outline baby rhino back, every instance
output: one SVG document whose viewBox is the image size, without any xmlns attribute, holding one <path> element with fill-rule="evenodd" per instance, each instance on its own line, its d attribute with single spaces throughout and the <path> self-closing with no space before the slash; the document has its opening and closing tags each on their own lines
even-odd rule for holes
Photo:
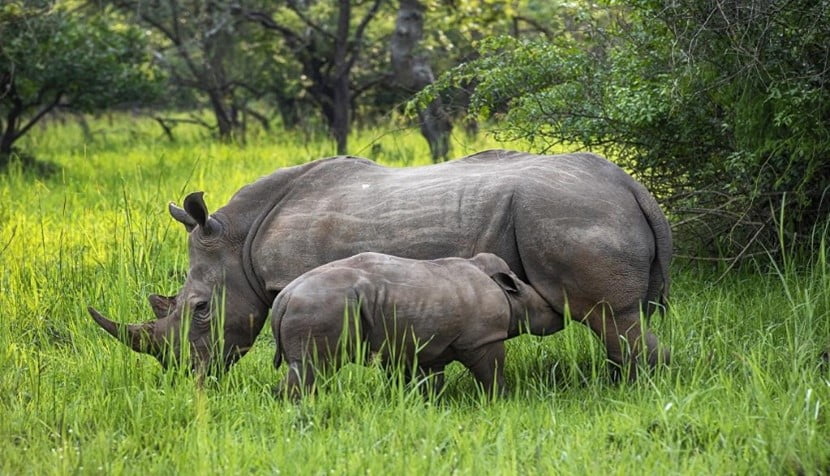
<svg viewBox="0 0 830 476">
<path fill-rule="evenodd" d="M 455 360 L 457 352 L 506 339 L 510 310 L 503 292 L 494 281 L 468 259 L 452 258 L 424 261 L 412 260 L 371 253 L 354 256 L 361 270 L 362 278 L 355 287 L 355 293 L 360 302 L 363 335 L 372 351 L 377 352 L 384 358 L 392 357 L 388 353 L 400 351 L 403 358 L 413 357 L 417 348 L 418 365 L 431 366 Z"/>
</svg>

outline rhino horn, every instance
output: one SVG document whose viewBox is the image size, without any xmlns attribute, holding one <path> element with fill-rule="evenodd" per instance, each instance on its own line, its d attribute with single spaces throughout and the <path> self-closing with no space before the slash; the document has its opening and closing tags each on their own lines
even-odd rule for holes
<svg viewBox="0 0 830 476">
<path fill-rule="evenodd" d="M 204 235 L 211 235 L 219 231 L 219 224 L 216 219 L 210 216 L 203 198 L 204 192 L 198 191 L 190 194 L 185 197 L 184 204 L 184 211 L 202 228 Z"/>
<path fill-rule="evenodd" d="M 156 355 L 160 347 L 156 341 L 153 331 L 154 327 L 154 322 L 149 322 L 142 324 L 125 324 L 113 322 L 102 315 L 92 307 L 88 307 L 88 311 L 97 324 L 114 337 L 137 352 Z"/>
<path fill-rule="evenodd" d="M 179 207 L 172 202 L 168 204 L 169 211 L 172 217 L 184 225 L 188 233 L 192 231 L 198 224 L 195 219 L 188 214 L 184 209 Z"/>
</svg>

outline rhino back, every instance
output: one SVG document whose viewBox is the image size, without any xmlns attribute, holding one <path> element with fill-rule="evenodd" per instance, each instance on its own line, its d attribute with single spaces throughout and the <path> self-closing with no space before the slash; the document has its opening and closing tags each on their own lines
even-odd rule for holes
<svg viewBox="0 0 830 476">
<path fill-rule="evenodd" d="M 504 151 L 488 151 L 459 160 L 431 166 L 396 169 L 358 162 L 329 161 L 296 178 L 262 223 L 253 245 L 257 274 L 264 279 L 270 292 L 281 289 L 292 279 L 315 266 L 365 251 L 372 251 L 419 259 L 455 256 L 469 257 L 480 251 L 492 252 L 502 257 L 521 278 L 525 277 L 516 241 L 514 219 L 529 214 L 529 219 L 560 218 L 574 208 L 584 216 L 597 217 L 603 213 L 602 195 L 609 193 L 619 195 L 630 178 L 604 159 L 586 154 L 543 156 Z M 537 197 L 544 198 L 545 207 L 536 206 Z"/>
</svg>

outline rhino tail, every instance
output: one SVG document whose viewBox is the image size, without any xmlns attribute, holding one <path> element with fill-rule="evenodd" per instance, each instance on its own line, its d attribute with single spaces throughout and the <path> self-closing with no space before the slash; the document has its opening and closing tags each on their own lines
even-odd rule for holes
<svg viewBox="0 0 830 476">
<path fill-rule="evenodd" d="M 288 306 L 289 295 L 287 294 L 280 293 L 277 297 L 273 306 L 272 307 L 272 331 L 275 343 L 275 354 L 273 364 L 275 369 L 279 368 L 282 362 L 284 349 L 281 342 L 281 334 L 280 330 L 282 322 Z"/>
<path fill-rule="evenodd" d="M 633 194 L 653 233 L 655 244 L 655 256 L 651 264 L 649 283 L 646 297 L 647 301 L 645 309 L 646 317 L 650 317 L 656 311 L 660 311 L 661 315 L 665 315 L 668 310 L 670 286 L 669 264 L 673 253 L 671 230 L 669 223 L 654 197 L 642 185 L 638 184 Z"/>
</svg>

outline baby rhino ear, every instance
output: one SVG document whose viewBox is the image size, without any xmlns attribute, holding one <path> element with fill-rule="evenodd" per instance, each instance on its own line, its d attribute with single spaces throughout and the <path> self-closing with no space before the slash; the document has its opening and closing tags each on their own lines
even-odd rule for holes
<svg viewBox="0 0 830 476">
<path fill-rule="evenodd" d="M 490 276 L 499 286 L 507 292 L 513 294 L 518 293 L 518 285 L 515 280 L 514 277 L 506 273 L 499 272 Z"/>
</svg>

